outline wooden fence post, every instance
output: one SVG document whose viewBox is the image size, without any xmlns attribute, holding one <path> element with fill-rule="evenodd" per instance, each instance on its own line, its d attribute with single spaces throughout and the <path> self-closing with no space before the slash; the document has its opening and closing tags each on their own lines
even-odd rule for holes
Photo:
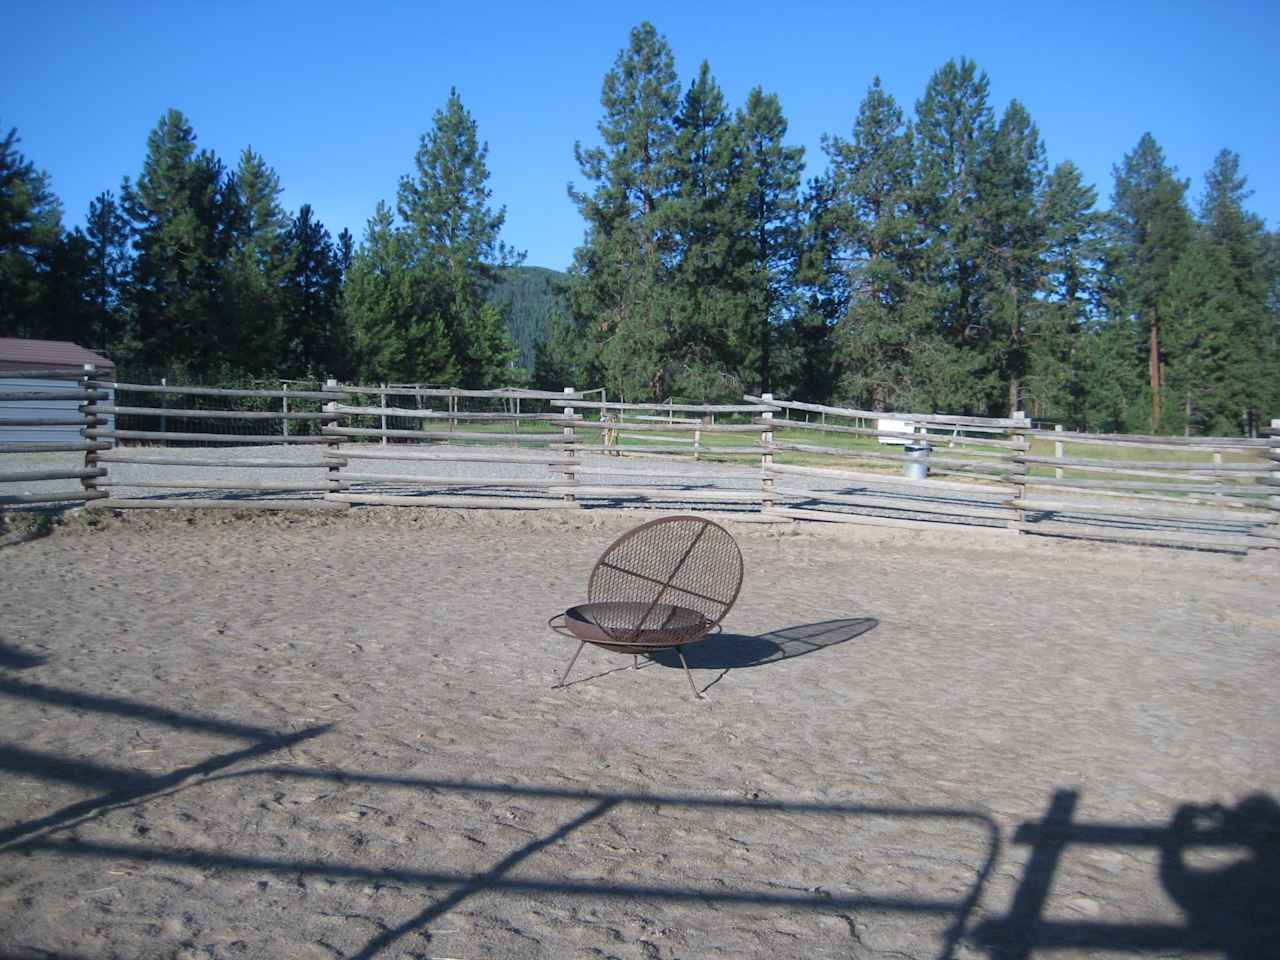
<svg viewBox="0 0 1280 960">
<path fill-rule="evenodd" d="M 564 425 L 562 432 L 562 437 L 565 448 L 563 452 L 566 459 L 575 459 L 576 451 L 573 447 L 575 440 L 575 432 L 572 425 Z M 575 467 L 571 465 L 564 469 L 563 475 L 566 484 L 573 485 L 577 483 Z M 566 492 L 563 499 L 568 503 L 576 503 L 576 498 L 572 492 Z M 566 405 L 563 409 L 563 416 L 570 417 L 574 415 L 574 408 Z M 563 388 L 564 394 L 572 394 L 576 393 L 575 387 L 568 386 Z"/>
<path fill-rule="evenodd" d="M 1270 484 L 1277 488 L 1280 487 L 1280 419 L 1272 419 L 1270 423 L 1268 452 L 1270 461 L 1271 471 L 1268 477 Z M 1273 512 L 1272 526 L 1276 536 L 1280 539 L 1280 490 L 1276 489 L 1268 499 Z"/>
<path fill-rule="evenodd" d="M 1061 440 L 1056 440 L 1054 448 L 1054 457 L 1057 459 L 1064 459 L 1064 445 Z M 1063 469 L 1060 467 L 1055 467 L 1055 479 L 1063 479 Z M 1062 432 L 1064 427 L 1060 423 L 1054 425 L 1055 432 Z"/>
<path fill-rule="evenodd" d="M 767 425 L 761 434 L 761 443 L 766 449 L 761 458 L 762 474 L 762 512 L 770 512 L 774 507 L 774 481 L 769 469 L 773 464 L 773 456 L 771 450 L 774 440 L 774 434 Z M 773 401 L 773 393 L 763 393 L 761 398 L 766 404 Z M 769 411 L 762 414 L 762 419 L 768 421 L 773 420 L 773 412 Z"/>
<path fill-rule="evenodd" d="M 1020 472 L 1013 473 L 1011 477 L 1015 485 L 1015 497 L 1021 503 L 1025 502 L 1027 489 L 1026 478 L 1029 466 L 1024 462 L 1015 465 Z M 1013 427 L 1014 432 L 1010 432 L 1010 438 L 1020 445 L 1023 455 L 1029 453 L 1029 444 L 1026 434 L 1021 432 L 1023 426 Z M 1025 523 L 1026 512 L 1022 505 L 1017 510 L 1017 522 L 1020 534 L 1025 533 L 1021 526 Z M 1012 419 L 1021 421 L 1026 419 L 1025 411 L 1020 410 L 1012 412 Z"/>
<path fill-rule="evenodd" d="M 288 425 L 289 421 L 287 415 L 289 413 L 288 400 L 287 396 L 282 396 L 282 413 L 286 415 L 281 421 L 282 429 L 282 436 L 288 438 Z M 288 381 L 281 381 L 282 392 L 287 394 L 288 386 Z"/>
<path fill-rule="evenodd" d="M 104 421 L 98 417 L 96 413 L 91 413 L 89 408 L 97 403 L 87 400 L 79 405 L 84 420 L 83 427 L 87 429 L 97 429 Z M 95 388 L 96 368 L 93 364 L 84 364 L 80 384 L 86 392 Z M 102 466 L 97 449 L 86 449 L 84 456 L 84 469 L 89 470 L 97 470 Z M 84 475 L 81 479 L 82 489 L 88 494 L 92 494 L 98 489 L 97 478 Z"/>
<path fill-rule="evenodd" d="M 341 437 L 332 434 L 325 448 L 330 455 L 327 474 L 329 493 L 334 493 L 341 490 L 341 468 L 342 462 L 339 458 Z M 336 401 L 327 401 L 324 405 L 324 411 L 331 416 L 320 421 L 322 434 L 326 425 L 332 426 L 336 424 L 338 417 Z M 336 379 L 327 379 L 324 384 L 323 390 L 336 390 L 338 387 Z"/>
<path fill-rule="evenodd" d="M 381 430 L 385 432 L 381 439 L 380 444 L 385 447 L 388 443 L 388 438 L 384 435 L 387 428 L 387 417 L 382 413 L 380 422 Z M 387 392 L 386 394 L 387 382 L 381 384 L 382 389 L 379 395 L 380 399 L 379 406 L 385 410 L 387 405 Z"/>
</svg>

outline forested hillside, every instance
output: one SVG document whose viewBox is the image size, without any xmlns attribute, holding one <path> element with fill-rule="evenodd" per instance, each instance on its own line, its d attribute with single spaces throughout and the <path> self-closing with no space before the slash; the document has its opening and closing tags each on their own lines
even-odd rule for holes
<svg viewBox="0 0 1280 960">
<path fill-rule="evenodd" d="M 516 266 L 500 269 L 497 282 L 489 294 L 488 300 L 503 312 L 518 356 L 518 364 L 525 370 L 534 370 L 537 346 L 545 341 L 552 325 L 564 322 L 568 315 L 567 275 L 549 268 L 529 266 Z"/>
<path fill-rule="evenodd" d="M 608 386 L 611 397 L 725 400 L 758 391 L 869 408 L 1002 415 L 1018 409 L 1083 430 L 1249 435 L 1280 412 L 1280 241 L 1251 210 L 1244 162 L 1226 144 L 1198 185 L 1181 177 L 1150 133 L 1115 162 L 1111 184 L 1091 185 L 1066 157 L 1053 162 L 1025 105 L 992 102 L 988 75 L 964 57 L 940 65 L 911 104 L 899 103 L 876 79 L 832 125 L 817 158 L 791 143 L 780 97 L 758 87 L 731 105 L 707 62 L 682 79 L 666 40 L 647 22 L 635 28 L 602 82 L 599 117 L 582 116 L 583 143 L 569 144 L 580 173 L 568 192 L 586 227 L 568 275 L 530 266 L 501 240 L 505 211 L 489 189 L 488 147 L 457 93 L 452 91 L 359 238 L 332 235 L 305 203 L 295 213 L 281 208 L 279 178 L 266 159 L 247 146 L 232 166 L 200 147 L 191 120 L 168 110 L 148 137 L 140 167 L 92 202 L 83 227 L 66 230 L 53 184 L 21 150 L 17 130 L 0 140 L 0 335 L 69 339 L 111 355 L 130 376 L 346 378 L 463 385 Z"/>
</svg>

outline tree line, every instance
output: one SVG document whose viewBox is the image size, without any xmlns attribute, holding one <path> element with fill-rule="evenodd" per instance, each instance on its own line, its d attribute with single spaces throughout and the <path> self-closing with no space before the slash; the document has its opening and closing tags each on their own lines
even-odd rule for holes
<svg viewBox="0 0 1280 960">
<path fill-rule="evenodd" d="M 1280 240 L 1243 206 L 1249 195 L 1237 155 L 1225 149 L 1216 156 L 1194 213 L 1188 191 L 1150 133 L 1115 167 L 1112 208 L 1099 211 L 1096 191 L 1069 160 L 1048 169 L 1044 144 L 1026 108 L 1015 99 L 999 115 L 990 100 L 988 77 L 969 60 L 952 60 L 933 74 L 910 116 L 876 79 L 862 98 L 848 135 L 823 138 L 826 171 L 805 181 L 803 150 L 786 142 L 787 125 L 778 96 L 753 88 L 742 107 L 731 110 L 705 61 L 687 87 L 678 82 L 670 47 L 650 24 L 639 26 L 603 81 L 600 146 L 576 150 L 585 188 L 571 191 L 589 231 L 570 272 L 570 319 L 542 347 L 564 382 L 605 382 L 631 396 L 726 396 L 760 391 L 853 404 L 861 408 L 1004 415 L 1017 410 L 1089 430 L 1248 434 L 1280 411 Z"/>
<path fill-rule="evenodd" d="M 680 81 L 667 40 L 646 22 L 635 28 L 604 79 L 595 145 L 574 145 L 582 183 L 569 189 L 587 229 L 567 276 L 518 266 L 524 257 L 500 242 L 506 209 L 492 204 L 485 145 L 455 90 L 435 116 L 391 202 L 380 202 L 358 247 L 345 229 L 335 241 L 306 204 L 290 215 L 279 207 L 280 181 L 264 159 L 247 147 L 233 170 L 197 145 L 190 122 L 170 110 L 150 134 L 141 173 L 92 201 L 84 227 L 66 231 L 48 179 L 18 152 L 15 131 L 0 146 L 0 334 L 70 339 L 107 352 L 126 368 L 214 377 L 229 371 L 465 385 L 603 386 L 625 399 L 731 399 L 755 391 L 875 409 L 1003 415 L 1017 410 L 1086 430 L 1249 435 L 1280 413 L 1280 238 L 1245 207 L 1250 194 L 1237 154 L 1222 149 L 1195 197 L 1149 133 L 1115 167 L 1109 210 L 1069 160 L 1050 168 L 1037 127 L 1023 104 L 992 105 L 987 75 L 968 59 L 951 60 L 934 73 L 910 113 L 874 80 L 844 133 L 823 138 L 824 171 L 806 178 L 804 149 L 787 143 L 788 126 L 779 97 L 758 88 L 731 107 L 705 61 L 687 85 Z"/>
<path fill-rule="evenodd" d="M 70 340 L 103 352 L 135 375 L 223 381 L 265 376 L 295 379 L 349 378 L 487 386 L 528 379 L 514 364 L 517 355 L 500 303 L 488 299 L 503 268 L 521 260 L 498 240 L 505 213 L 491 208 L 485 145 L 478 140 L 475 122 L 454 90 L 419 144 L 412 173 L 401 178 L 394 205 L 380 201 L 358 248 L 345 228 L 335 240 L 306 203 L 293 215 L 282 210 L 280 177 L 254 149 L 245 147 L 234 169 L 198 146 L 191 122 L 171 108 L 149 134 L 141 172 L 92 200 L 84 226 L 67 231 L 48 178 L 19 152 L 16 129 L 0 143 L 0 335 Z"/>
</svg>

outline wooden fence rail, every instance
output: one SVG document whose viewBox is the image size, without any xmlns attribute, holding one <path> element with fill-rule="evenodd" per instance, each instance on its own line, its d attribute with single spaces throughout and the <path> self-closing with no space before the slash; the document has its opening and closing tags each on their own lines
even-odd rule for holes
<svg viewBox="0 0 1280 960">
<path fill-rule="evenodd" d="M 846 490 L 825 489 L 802 505 L 784 503 L 779 509 L 796 518 L 810 511 L 815 519 L 870 522 L 942 522 L 1003 519 L 1007 529 L 1040 535 L 1232 549 L 1274 541 L 1274 519 L 1259 508 L 1273 499 L 1265 484 L 1275 467 L 1258 458 L 1268 440 L 1101 435 L 1032 429 L 1026 417 L 999 418 L 879 412 L 745 395 L 743 400 L 771 404 L 777 413 L 756 418 L 775 429 L 769 454 L 761 457 L 765 477 L 808 476 L 848 481 Z M 970 502 L 980 487 L 952 489 L 944 503 L 919 504 L 895 495 L 895 491 L 923 485 L 941 493 L 945 488 L 935 479 L 924 481 L 878 475 L 868 470 L 912 463 L 924 466 L 929 474 L 988 484 L 981 492 L 994 497 L 979 505 Z M 871 440 L 928 446 L 926 451 L 882 452 L 857 444 Z M 766 482 L 765 487 L 780 502 L 803 491 Z M 794 411 L 821 414 L 819 423 L 787 415 Z M 1039 454 L 1032 444 L 1055 443 L 1053 456 Z M 812 441 L 813 433 L 841 440 L 846 446 Z M 1135 449 L 1148 452 L 1136 458 L 1107 454 Z M 811 463 L 777 459 L 797 454 Z M 1151 457 L 1166 450 L 1175 459 Z M 828 463 L 811 465 L 819 456 Z"/>
<path fill-rule="evenodd" d="M 105 445 L 92 441 L 43 440 L 6 442 L 0 437 L 0 454 L 6 455 L 0 474 L 0 507 L 67 506 L 105 498 L 107 494 L 98 488 L 107 471 L 98 461 L 99 452 Z M 80 432 L 103 423 L 94 410 L 95 403 L 112 399 L 111 391 L 98 389 L 92 381 L 98 370 L 91 365 L 4 371 L 0 378 L 24 383 L 24 389 L 0 389 L 0 402 L 20 404 L 19 410 L 34 408 L 34 415 L 21 415 L 0 420 L 2 428 L 78 428 Z M 82 454 L 81 465 L 49 464 L 47 454 Z M 75 488 L 48 488 L 47 484 L 60 481 L 77 481 Z M 65 409 L 69 403 L 76 403 L 76 412 Z M 29 462 L 30 455 L 38 457 L 34 464 Z M 54 406 L 46 412 L 43 408 L 46 403 Z M 12 489 L 11 485 L 20 485 L 22 489 Z"/>
<path fill-rule="evenodd" d="M 4 422 L 20 427 L 79 427 L 81 440 L 0 444 L 2 454 L 76 454 L 82 464 L 0 462 L 0 485 L 39 484 L 12 491 L 0 486 L 0 505 L 17 507 L 83 503 L 105 507 L 206 506 L 340 510 L 359 504 L 538 509 L 614 505 L 726 508 L 740 517 L 789 522 L 798 519 L 894 526 L 965 525 L 1028 534 L 1227 549 L 1280 546 L 1280 420 L 1261 439 L 1108 435 L 1033 429 L 1028 418 L 882 412 L 750 395 L 733 404 L 609 402 L 600 391 L 476 390 L 414 385 L 341 385 L 331 380 L 318 389 L 231 389 L 97 380 L 95 369 L 30 370 L 27 378 L 61 381 L 66 385 L 0 390 L 0 401 L 76 403 L 75 414 L 29 411 Z M 663 465 L 651 471 L 621 470 L 615 457 L 657 457 Z M 75 492 L 47 487 L 63 480 L 80 483 Z M 738 463 L 737 474 L 700 461 Z M 759 465 L 758 473 L 740 471 L 744 456 Z M 193 468 L 198 474 L 166 473 L 166 468 Z M 121 399 L 130 393 L 144 395 L 141 403 Z"/>
</svg>

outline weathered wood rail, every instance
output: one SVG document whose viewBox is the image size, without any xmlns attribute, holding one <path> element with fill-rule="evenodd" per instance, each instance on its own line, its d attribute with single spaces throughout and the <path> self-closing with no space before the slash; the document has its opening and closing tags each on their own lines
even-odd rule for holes
<svg viewBox="0 0 1280 960">
<path fill-rule="evenodd" d="M 97 488 L 109 471 L 98 462 L 99 452 L 110 445 L 89 438 L 82 441 L 60 440 L 0 443 L 0 454 L 6 455 L 0 467 L 0 507 L 38 507 L 75 505 L 106 498 L 107 493 Z M 4 380 L 32 381 L 30 389 L 0 389 L 0 404 L 16 403 L 39 410 L 46 403 L 65 406 L 67 401 L 76 402 L 78 413 L 52 413 L 4 418 L 4 427 L 79 427 L 82 432 L 101 423 L 94 411 L 95 405 L 112 397 L 109 392 L 98 389 L 92 380 L 97 371 L 92 365 L 3 372 Z M 83 453 L 83 464 L 77 467 L 29 464 L 30 456 L 51 453 Z M 50 481 L 75 481 L 75 486 L 50 490 L 42 488 Z M 58 386 L 36 385 L 34 381 L 54 381 Z M 61 381 L 74 381 L 74 386 L 61 387 Z M 37 492 L 28 488 L 37 484 L 42 486 Z"/>
<path fill-rule="evenodd" d="M 189 506 L 264 509 L 346 509 L 355 504 L 520 509 L 570 509 L 599 505 L 729 510 L 742 519 L 823 521 L 911 527 L 972 526 L 1017 533 L 1230 550 L 1280 546 L 1280 420 L 1261 439 L 1108 435 L 1033 429 L 1028 418 L 882 412 L 748 395 L 736 404 L 610 402 L 587 391 L 490 390 L 326 383 L 319 389 L 232 389 L 97 380 L 93 369 L 65 368 L 24 374 L 66 385 L 10 389 L 0 400 L 74 402 L 76 413 L 24 414 L 8 424 L 79 427 L 80 441 L 3 444 L 1 454 L 82 454 L 82 464 L 21 464 L 18 455 L 0 462 L 0 505 L 11 508 L 86 503 L 96 508 Z M 663 465 L 651 471 L 624 470 L 617 457 L 655 457 Z M 758 467 L 758 472 L 715 470 L 706 460 Z M 48 489 L 62 479 L 76 489 Z"/>
<path fill-rule="evenodd" d="M 744 400 L 771 403 L 782 414 L 758 418 L 776 429 L 768 455 L 762 457 L 763 471 L 776 503 L 772 509 L 788 516 L 857 523 L 904 524 L 975 522 L 1029 534 L 1242 551 L 1251 546 L 1276 546 L 1276 517 L 1269 485 L 1276 464 L 1261 457 L 1267 439 L 1103 435 L 1033 429 L 1025 417 L 996 418 L 881 412 L 747 396 Z M 847 489 L 801 490 L 785 484 L 791 475 L 847 481 Z M 914 463 L 926 466 L 930 479 L 922 481 L 871 472 L 888 466 Z M 857 440 L 927 444 L 927 452 L 890 453 L 857 445 Z M 902 492 L 905 484 L 936 494 L 925 501 Z M 822 467 L 793 462 L 794 455 L 823 458 Z M 845 447 L 813 440 L 813 434 L 844 438 Z M 1034 451 L 1033 443 L 1054 443 L 1053 456 Z M 821 415 L 821 421 L 797 419 L 796 413 Z M 1135 449 L 1145 452 L 1136 460 L 1124 454 Z M 1157 450 L 1176 459 L 1150 457 Z"/>
</svg>

